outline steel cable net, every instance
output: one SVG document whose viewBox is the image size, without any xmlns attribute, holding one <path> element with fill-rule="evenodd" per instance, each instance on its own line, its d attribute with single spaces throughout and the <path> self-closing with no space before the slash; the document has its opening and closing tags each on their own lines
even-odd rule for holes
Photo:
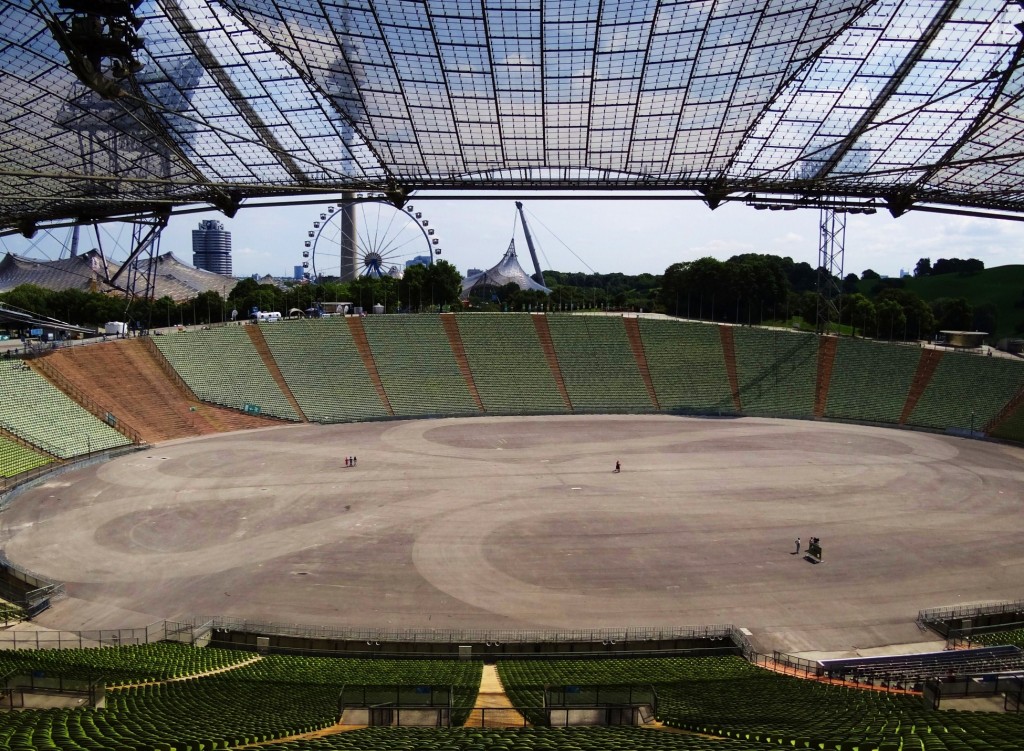
<svg viewBox="0 0 1024 751">
<path fill-rule="evenodd" d="M 242 198 L 355 190 L 406 192 L 413 189 L 654 188 L 700 191 L 710 203 L 755 192 L 793 197 L 842 196 L 879 199 L 898 211 L 919 202 L 1019 211 L 1022 198 L 1021 5 L 993 0 L 661 0 L 339 0 L 312 4 L 303 0 L 102 0 L 93 7 L 129 6 L 143 43 L 128 67 L 108 55 L 115 22 L 98 31 L 99 47 L 72 34 L 86 0 L 0 0 L 0 152 L 0 227 L 59 218 L 92 218 L 204 201 L 232 213 Z M 98 66 L 98 85 L 83 60 Z"/>
</svg>

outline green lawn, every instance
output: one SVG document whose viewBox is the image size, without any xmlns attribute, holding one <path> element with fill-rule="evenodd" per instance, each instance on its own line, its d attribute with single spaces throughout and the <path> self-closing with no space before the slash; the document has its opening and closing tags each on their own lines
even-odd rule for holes
<svg viewBox="0 0 1024 751">
<path fill-rule="evenodd" d="M 1018 325 L 1024 325 L 1024 307 L 1016 307 L 1016 303 L 1024 297 L 1024 265 L 1006 265 L 987 269 L 975 275 L 946 274 L 938 276 L 908 277 L 904 279 L 906 289 L 914 292 L 927 302 L 944 297 L 956 298 L 962 297 L 975 307 L 985 303 L 993 303 L 996 307 L 996 331 L 991 332 L 996 339 L 1014 335 Z M 860 281 L 860 291 L 869 296 L 873 296 L 872 292 L 877 280 Z"/>
</svg>

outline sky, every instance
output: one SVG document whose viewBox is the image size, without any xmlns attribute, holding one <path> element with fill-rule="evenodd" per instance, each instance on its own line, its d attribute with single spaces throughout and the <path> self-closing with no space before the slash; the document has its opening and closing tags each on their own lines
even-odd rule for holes
<svg viewBox="0 0 1024 751">
<path fill-rule="evenodd" d="M 709 256 L 722 260 L 739 253 L 755 252 L 775 254 L 818 265 L 818 210 L 760 211 L 739 203 L 725 204 L 713 211 L 697 200 L 563 200 L 523 194 L 522 199 L 544 270 L 661 274 L 671 264 Z M 848 215 L 844 272 L 860 274 L 868 267 L 885 276 L 897 276 L 901 270 L 912 271 L 919 258 L 979 257 L 987 267 L 1024 263 L 1024 222 L 951 216 L 911 212 L 896 220 L 883 210 L 873 215 Z M 327 204 L 319 205 L 243 209 L 230 221 L 218 212 L 173 216 L 161 240 L 161 252 L 173 251 L 180 260 L 192 262 L 191 233 L 201 219 L 218 219 L 232 235 L 233 269 L 236 276 L 262 275 L 291 276 L 294 266 L 301 264 L 307 234 Z M 487 268 L 498 262 L 514 236 L 519 260 L 529 272 L 531 263 L 513 200 L 417 200 L 415 196 L 409 201 L 437 233 L 444 258 L 464 273 L 471 268 Z M 67 240 L 68 230 L 58 230 L 48 239 L 41 232 L 33 242 L 17 236 L 0 239 L 0 250 L 54 258 Z M 105 225 L 102 234 L 105 252 L 116 260 L 124 257 L 128 232 L 119 225 Z M 96 245 L 93 230 L 83 230 L 79 247 L 84 251 Z"/>
</svg>

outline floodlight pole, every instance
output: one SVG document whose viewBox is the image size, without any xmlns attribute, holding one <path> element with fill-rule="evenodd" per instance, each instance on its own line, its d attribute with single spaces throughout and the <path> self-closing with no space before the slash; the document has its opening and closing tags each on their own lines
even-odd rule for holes
<svg viewBox="0 0 1024 751">
<path fill-rule="evenodd" d="M 819 227 L 819 256 L 817 285 L 816 330 L 818 334 L 828 334 L 839 322 L 839 299 L 842 293 L 841 287 L 843 276 L 846 222 L 846 212 L 828 203 L 821 205 Z"/>
</svg>

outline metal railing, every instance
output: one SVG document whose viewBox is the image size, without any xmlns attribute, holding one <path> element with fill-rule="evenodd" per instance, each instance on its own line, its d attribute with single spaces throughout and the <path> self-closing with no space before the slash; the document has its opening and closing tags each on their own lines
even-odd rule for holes
<svg viewBox="0 0 1024 751">
<path fill-rule="evenodd" d="M 195 623 L 212 623 L 214 629 L 321 640 L 378 643 L 468 644 L 472 643 L 498 646 L 505 644 L 599 643 L 609 645 L 650 641 L 668 641 L 684 639 L 731 639 L 734 629 L 732 625 L 687 626 L 675 628 L 657 628 L 635 627 L 600 629 L 553 630 L 419 629 L 384 629 L 292 624 L 214 616 L 201 616 L 191 620 Z"/>
<path fill-rule="evenodd" d="M 925 682 L 923 694 L 926 705 L 934 709 L 939 709 L 942 699 L 965 698 L 983 696 L 1003 696 L 1003 711 L 1019 713 L 1024 702 L 1024 680 L 1019 676 L 998 676 L 989 680 L 979 680 L 968 677 L 951 680 L 931 679 Z"/>
<path fill-rule="evenodd" d="M 109 409 L 98 403 L 81 389 L 73 384 L 42 357 L 35 361 L 36 367 L 59 389 L 70 397 L 92 415 L 136 444 L 144 443 L 138 431 L 118 417 Z"/>
<path fill-rule="evenodd" d="M 917 623 L 927 624 L 947 621 L 955 619 L 973 618 L 982 615 L 987 615 L 1020 612 L 1024 612 L 1024 600 L 1015 600 L 1011 601 L 999 601 L 982 604 L 949 606 L 920 610 L 917 617 Z"/>
</svg>

